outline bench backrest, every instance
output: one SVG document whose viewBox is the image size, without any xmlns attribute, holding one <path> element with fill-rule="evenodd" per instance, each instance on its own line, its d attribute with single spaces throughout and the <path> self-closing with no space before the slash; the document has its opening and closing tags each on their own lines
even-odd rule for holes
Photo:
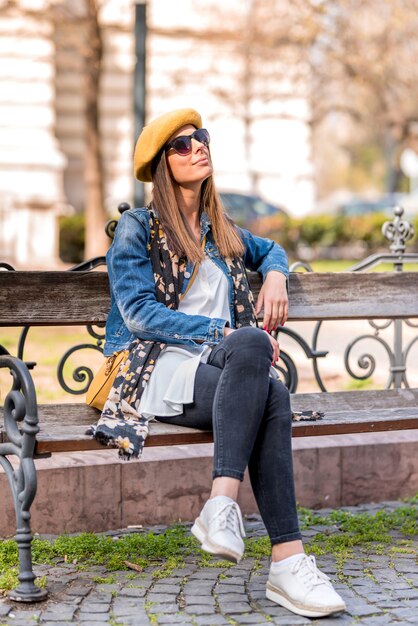
<svg viewBox="0 0 418 626">
<path fill-rule="evenodd" d="M 418 317 L 418 272 L 382 273 L 344 273 L 292 273 L 289 282 L 289 320 L 374 319 Z M 100 271 L 82 272 L 60 271 L 49 272 L 41 271 L 25 272 L 17 271 L 0 271 L 0 326 L 15 326 L 84 325 L 90 323 L 105 323 L 110 304 L 108 273 Z M 249 273 L 251 285 L 256 296 L 261 286 L 260 276 L 256 273 Z"/>
</svg>

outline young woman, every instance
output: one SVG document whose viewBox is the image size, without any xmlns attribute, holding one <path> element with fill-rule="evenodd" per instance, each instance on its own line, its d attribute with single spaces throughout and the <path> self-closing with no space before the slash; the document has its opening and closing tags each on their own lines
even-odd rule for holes
<svg viewBox="0 0 418 626">
<path fill-rule="evenodd" d="M 291 447 L 291 415 L 288 390 L 273 374 L 271 365 L 279 358 L 279 343 L 268 333 L 286 320 L 288 307 L 286 285 L 288 273 L 286 254 L 280 246 L 237 227 L 225 214 L 214 185 L 208 131 L 202 128 L 201 116 L 192 109 L 179 109 L 157 118 L 142 130 L 135 151 L 135 175 L 141 181 L 153 181 L 153 199 L 150 207 L 130 210 L 122 214 L 107 259 L 112 301 L 106 329 L 105 355 L 123 354 L 122 363 L 94 434 L 99 441 L 117 445 L 122 455 L 137 456 L 142 448 L 149 419 L 214 431 L 215 448 L 211 495 L 191 529 L 205 551 L 239 563 L 244 551 L 244 527 L 237 499 L 239 486 L 248 465 L 252 487 L 272 545 L 272 559 L 266 594 L 268 598 L 298 614 L 313 617 L 344 611 L 345 604 L 324 574 L 317 569 L 314 558 L 304 553 L 296 510 Z M 244 267 L 261 272 L 264 282 L 255 306 Z M 257 327 L 256 318 L 263 308 L 263 329 Z"/>
</svg>

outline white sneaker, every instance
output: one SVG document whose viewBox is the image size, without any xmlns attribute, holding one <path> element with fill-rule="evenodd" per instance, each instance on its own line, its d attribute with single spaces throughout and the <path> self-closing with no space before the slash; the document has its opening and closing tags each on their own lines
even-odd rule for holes
<svg viewBox="0 0 418 626">
<path fill-rule="evenodd" d="M 217 496 L 207 501 L 199 516 L 192 527 L 191 531 L 201 544 L 202 549 L 210 553 L 233 562 L 238 563 L 242 558 L 244 550 L 244 545 L 243 538 L 245 534 L 241 512 L 237 503 L 229 497 L 223 496 Z"/>
<path fill-rule="evenodd" d="M 329 578 L 317 568 L 314 556 L 308 556 L 302 553 L 299 558 L 292 558 L 288 565 L 283 564 L 283 567 L 275 567 L 271 566 L 266 591 L 266 597 L 282 606 L 299 615 L 310 617 L 320 617 L 343 611 L 347 608 L 339 594 L 335 591 Z"/>
</svg>

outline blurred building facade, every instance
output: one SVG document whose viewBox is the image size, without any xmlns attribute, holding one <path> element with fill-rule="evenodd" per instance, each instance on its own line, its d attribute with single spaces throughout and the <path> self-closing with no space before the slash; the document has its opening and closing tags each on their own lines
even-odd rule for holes
<svg viewBox="0 0 418 626">
<path fill-rule="evenodd" d="M 1 130 L 0 157 L 0 258 L 17 266 L 54 266 L 58 257 L 57 215 L 84 211 L 85 96 L 83 82 L 83 32 L 76 19 L 57 19 L 57 8 L 66 9 L 68 16 L 83 17 L 83 0 L 17 0 L 15 8 L 0 9 L 0 120 Z M 241 38 L 245 3 L 232 0 L 222 21 L 233 24 L 224 38 L 219 31 L 220 14 L 225 4 L 220 0 L 184 0 L 175 3 L 170 0 L 147 0 L 147 51 L 146 110 L 148 120 L 172 108 L 191 106 L 199 110 L 212 136 L 212 151 L 218 189 L 258 193 L 268 200 L 284 206 L 294 215 L 303 215 L 312 209 L 315 194 L 311 158 L 311 139 L 308 121 L 308 104 L 299 85 L 292 98 L 282 99 L 277 88 L 266 100 L 255 88 L 249 93 L 246 78 L 248 59 L 245 44 L 237 48 L 233 40 L 234 24 L 236 36 Z M 113 215 L 119 202 L 133 199 L 132 157 L 134 138 L 141 128 L 135 128 L 133 100 L 135 57 L 134 0 L 103 0 L 100 4 L 100 23 L 103 42 L 102 79 L 99 97 L 100 127 L 104 168 L 105 205 L 108 212 Z M 279 84 L 289 92 L 290 75 Z"/>
</svg>

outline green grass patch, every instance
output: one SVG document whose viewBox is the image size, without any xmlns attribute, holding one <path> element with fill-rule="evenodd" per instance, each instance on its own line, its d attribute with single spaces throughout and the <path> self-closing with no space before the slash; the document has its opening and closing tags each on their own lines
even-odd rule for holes
<svg viewBox="0 0 418 626">
<path fill-rule="evenodd" d="M 187 557 L 193 557 L 200 567 L 232 567 L 231 563 L 218 560 L 199 549 L 198 544 L 187 528 L 181 525 L 173 525 L 160 535 L 152 532 L 122 535 L 119 539 L 85 532 L 76 536 L 61 536 L 53 541 L 33 539 L 33 560 L 35 564 L 75 563 L 79 569 L 86 569 L 90 566 L 105 566 L 106 573 L 95 578 L 96 583 L 110 584 L 116 581 L 112 571 L 128 569 L 125 561 L 142 567 L 155 566 L 153 577 L 158 578 L 169 576 L 173 570 L 184 566 Z M 391 554 L 416 553 L 416 549 L 410 539 L 418 534 L 418 514 L 415 505 L 418 498 L 414 497 L 404 505 L 391 512 L 380 511 L 372 515 L 365 513 L 352 513 L 335 509 L 329 515 L 323 516 L 309 509 L 299 507 L 299 516 L 302 530 L 320 525 L 325 528 L 306 543 L 307 551 L 319 556 L 331 554 L 335 556 L 340 575 L 345 561 L 352 556 L 354 547 L 360 547 L 365 555 L 387 553 Z M 0 589 L 4 591 L 16 587 L 18 558 L 16 543 L 12 540 L 2 540 L 0 544 Z M 255 559 L 256 563 L 270 555 L 270 543 L 267 537 L 246 538 L 246 556 Z M 391 531 L 401 532 L 406 539 L 393 541 Z M 44 586 L 46 582 L 44 576 L 37 584 Z"/>
<path fill-rule="evenodd" d="M 390 533 L 394 531 L 400 532 L 407 537 L 418 535 L 418 514 L 416 508 L 409 506 L 403 506 L 391 512 L 379 511 L 372 515 L 365 513 L 359 513 L 353 514 L 346 511 L 335 510 L 326 516 L 315 515 L 312 511 L 305 509 L 300 510 L 301 526 L 303 530 L 318 525 L 330 527 L 328 532 L 321 532 L 314 536 L 308 543 L 308 550 L 316 556 L 321 556 L 333 554 L 336 559 L 338 576 L 343 579 L 342 569 L 346 560 L 353 557 L 355 547 L 361 549 L 365 556 L 375 554 L 384 554 L 389 552 L 389 544 L 393 542 L 391 554 L 395 554 L 397 548 L 401 551 L 406 550 L 405 544 L 403 540 L 394 541 Z M 413 546 L 409 544 L 408 553 L 417 553 Z"/>
<path fill-rule="evenodd" d="M 365 379 L 351 379 L 345 384 L 344 389 L 349 391 L 351 390 L 355 390 L 372 389 L 375 384 L 372 378 L 369 378 Z"/>
</svg>

